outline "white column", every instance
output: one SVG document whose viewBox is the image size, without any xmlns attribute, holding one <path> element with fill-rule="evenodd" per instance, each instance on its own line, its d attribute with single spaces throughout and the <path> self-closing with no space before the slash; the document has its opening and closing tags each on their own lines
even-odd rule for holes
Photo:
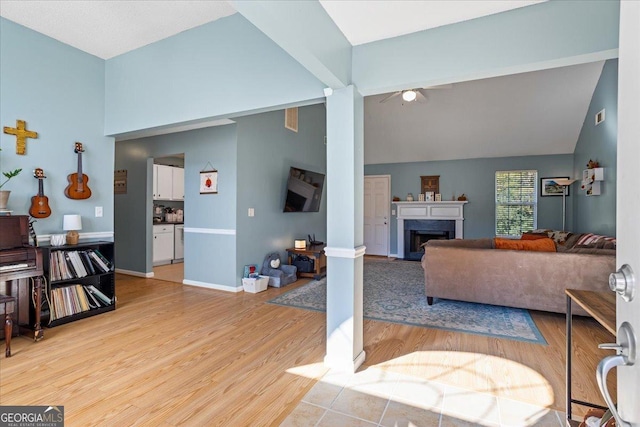
<svg viewBox="0 0 640 427">
<path fill-rule="evenodd" d="M 325 250 L 327 258 L 327 351 L 324 363 L 331 368 L 354 372 L 366 358 L 363 349 L 363 257 L 365 250 L 363 243 L 363 206 L 364 176 L 363 133 L 363 99 L 354 86 L 349 86 L 331 93 L 327 98 L 327 246 Z"/>
</svg>

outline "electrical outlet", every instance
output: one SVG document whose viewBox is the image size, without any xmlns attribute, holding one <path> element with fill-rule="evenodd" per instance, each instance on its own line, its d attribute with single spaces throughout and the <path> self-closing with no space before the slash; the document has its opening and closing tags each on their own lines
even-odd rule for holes
<svg viewBox="0 0 640 427">
<path fill-rule="evenodd" d="M 396 210 L 394 209 L 392 210 L 391 211 L 391 215 L 396 215 Z"/>
<path fill-rule="evenodd" d="M 248 208 L 248 216 L 250 217 L 254 217 L 255 214 L 254 209 L 255 208 Z"/>
<path fill-rule="evenodd" d="M 99 206 L 96 206 L 95 209 L 95 217 L 102 217 L 103 215 L 103 207 Z"/>
</svg>

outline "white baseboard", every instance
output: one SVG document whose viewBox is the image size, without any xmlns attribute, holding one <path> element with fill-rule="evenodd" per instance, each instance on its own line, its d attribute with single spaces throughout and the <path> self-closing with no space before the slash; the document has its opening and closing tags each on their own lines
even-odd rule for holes
<svg viewBox="0 0 640 427">
<path fill-rule="evenodd" d="M 388 257 L 391 258 L 398 258 L 398 255 L 396 254 L 389 254 Z"/>
<path fill-rule="evenodd" d="M 243 286 L 237 287 L 233 287 L 222 285 L 209 283 L 184 279 L 182 283 L 188 285 L 206 288 L 225 291 L 229 292 L 233 292 L 235 293 L 244 291 Z"/>
<path fill-rule="evenodd" d="M 151 272 L 146 273 L 140 272 L 127 270 L 116 268 L 115 271 L 117 273 L 133 276 L 138 277 L 149 278 L 153 278 L 155 273 Z"/>
</svg>

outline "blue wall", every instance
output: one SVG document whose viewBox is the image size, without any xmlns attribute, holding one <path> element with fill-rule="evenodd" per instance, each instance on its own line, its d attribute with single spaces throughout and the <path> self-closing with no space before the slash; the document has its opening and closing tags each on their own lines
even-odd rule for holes
<svg viewBox="0 0 640 427">
<path fill-rule="evenodd" d="M 299 131 L 295 133 L 284 128 L 284 110 L 243 117 L 235 124 L 120 142 L 116 143 L 116 169 L 127 169 L 127 194 L 115 195 L 116 260 L 118 268 L 141 273 L 152 272 L 152 159 L 184 152 L 185 182 L 185 281 L 197 284 L 234 288 L 241 286 L 242 269 L 245 264 L 260 264 L 267 252 L 278 251 L 285 257 L 285 249 L 292 246 L 294 240 L 315 232 L 317 239 L 324 240 L 326 235 L 326 187 L 322 199 L 320 211 L 316 213 L 283 213 L 286 182 L 290 166 L 295 166 L 326 174 L 325 131 L 325 108 L 322 104 L 299 108 Z M 218 171 L 218 194 L 200 195 L 199 190 L 199 172 L 207 167 L 208 162 Z M 247 212 L 250 207 L 255 209 L 255 217 L 248 217 Z"/>
<path fill-rule="evenodd" d="M 550 1 L 505 12 L 397 37 L 360 45 L 353 47 L 353 82 L 364 95 L 368 95 L 415 87 L 492 77 L 613 58 L 617 57 L 619 25 L 619 1 Z"/>
<path fill-rule="evenodd" d="M 235 230 L 236 180 L 236 125 L 228 125 L 121 142 L 116 143 L 115 169 L 127 169 L 127 194 L 115 194 L 116 265 L 121 269 L 143 273 L 152 272 L 152 166 L 154 157 L 165 157 L 184 152 L 185 184 L 185 228 L 203 229 L 202 233 L 185 233 L 185 279 L 228 286 L 235 286 L 235 238 L 233 234 L 210 234 L 208 230 Z M 218 194 L 199 195 L 199 172 L 206 167 L 208 161 L 218 170 L 219 182 Z M 208 262 L 199 262 L 200 257 L 193 254 L 211 254 Z"/>
<path fill-rule="evenodd" d="M 495 237 L 495 172 L 499 170 L 515 170 L 530 169 L 538 171 L 538 177 L 571 176 L 573 168 L 573 154 L 562 155 L 513 157 L 388 164 L 365 165 L 365 175 L 391 175 L 391 195 L 406 200 L 407 193 L 412 193 L 415 199 L 420 191 L 420 175 L 439 175 L 440 190 L 443 200 L 450 200 L 464 193 L 470 202 L 464 206 L 464 238 Z M 562 229 L 562 198 L 552 197 L 538 197 L 538 227 L 543 228 Z M 397 222 L 394 215 L 392 215 L 391 227 L 390 250 L 392 254 L 397 254 Z M 571 229 L 572 212 L 569 201 L 567 207 L 567 229 Z M 391 209 L 397 209 L 392 203 Z"/>
<path fill-rule="evenodd" d="M 616 236 L 616 199 L 617 149 L 617 116 L 618 60 L 609 60 L 605 64 L 600 78 L 595 90 L 581 130 L 574 154 L 574 177 L 578 178 L 578 182 L 574 183 L 572 188 L 577 196 L 574 201 L 574 232 L 590 232 L 612 236 Z M 586 196 L 585 191 L 579 189 L 582 172 L 590 159 L 599 162 L 604 169 L 604 180 L 601 184 L 601 196 Z M 595 126 L 595 115 L 605 108 L 605 121 Z"/>
<path fill-rule="evenodd" d="M 285 249 L 293 246 L 294 239 L 304 239 L 309 234 L 315 234 L 317 240 L 326 241 L 326 219 L 327 187 L 325 182 L 319 212 L 283 213 L 287 179 L 291 165 L 326 175 L 326 117 L 324 104 L 299 108 L 298 115 L 299 124 L 297 133 L 284 128 L 284 110 L 239 118 L 237 123 L 238 135 L 238 162 L 237 243 L 238 277 L 241 277 L 243 265 L 252 263 L 261 264 L 266 254 L 272 251 L 280 252 L 282 257 L 286 257 Z M 255 217 L 248 217 L 248 208 L 255 208 Z"/>
<path fill-rule="evenodd" d="M 238 13 L 176 35 L 106 61 L 106 133 L 112 135 L 161 126 L 216 117 L 228 117 L 233 114 L 251 112 L 306 100 L 323 98 L 324 85 L 279 47 Z"/>
<path fill-rule="evenodd" d="M 23 172 L 1 189 L 12 191 L 8 206 L 15 214 L 28 214 L 31 197 L 38 194 L 38 182 L 33 177 L 33 169 L 40 167 L 45 171 L 44 194 L 48 197 L 52 213 L 50 217 L 37 220 L 34 227 L 38 235 L 62 233 L 62 219 L 64 214 L 81 214 L 83 226 L 81 235 L 88 233 L 104 233 L 109 237 L 113 229 L 113 139 L 104 136 L 104 61 L 0 17 L 0 124 L 15 128 L 17 119 L 25 120 L 29 130 L 38 132 L 38 139 L 27 139 L 26 156 L 16 155 L 16 136 L 0 133 L 0 168 L 3 172 L 22 167 Z M 87 200 L 73 200 L 66 197 L 63 192 L 68 185 L 67 176 L 77 171 L 77 156 L 74 152 L 75 141 L 83 143 L 83 171 L 89 178 L 88 185 L 93 195 Z M 103 217 L 95 218 L 94 206 L 103 206 Z"/>
</svg>

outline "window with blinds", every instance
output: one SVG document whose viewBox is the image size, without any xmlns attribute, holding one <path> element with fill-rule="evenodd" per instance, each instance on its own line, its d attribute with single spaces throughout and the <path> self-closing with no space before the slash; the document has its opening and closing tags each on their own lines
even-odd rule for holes
<svg viewBox="0 0 640 427">
<path fill-rule="evenodd" d="M 515 171 L 497 171 L 495 175 L 496 213 L 495 217 L 496 235 L 510 237 L 520 236 L 524 232 L 531 231 L 537 228 L 537 170 L 517 170 Z"/>
</svg>

